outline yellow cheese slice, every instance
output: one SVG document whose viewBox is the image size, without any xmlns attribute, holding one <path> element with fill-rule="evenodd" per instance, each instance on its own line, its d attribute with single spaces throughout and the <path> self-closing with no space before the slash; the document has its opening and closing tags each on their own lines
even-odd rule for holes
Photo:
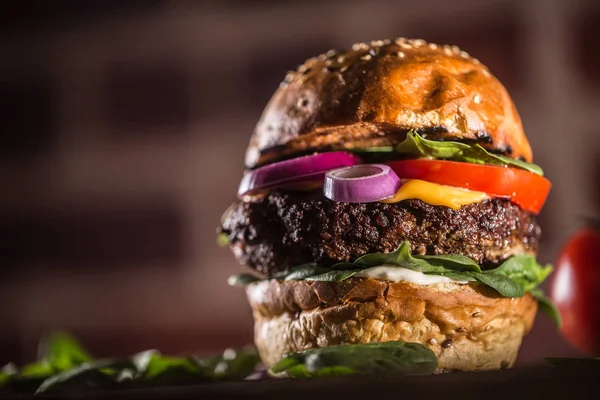
<svg viewBox="0 0 600 400">
<path fill-rule="evenodd" d="M 383 200 L 384 203 L 393 203 L 408 199 L 419 199 L 428 204 L 438 206 L 445 206 L 458 210 L 461 206 L 480 202 L 490 197 L 486 193 L 460 188 L 437 184 L 420 180 L 406 180 L 393 197 Z"/>
</svg>

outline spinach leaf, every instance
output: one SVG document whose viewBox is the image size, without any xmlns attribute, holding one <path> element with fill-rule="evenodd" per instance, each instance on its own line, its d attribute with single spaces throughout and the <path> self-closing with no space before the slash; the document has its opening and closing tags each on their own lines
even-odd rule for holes
<svg viewBox="0 0 600 400">
<path fill-rule="evenodd" d="M 203 378 L 206 377 L 205 372 L 193 357 L 180 357 L 164 356 L 157 352 L 152 355 L 144 370 L 138 370 L 138 376 L 143 379 L 176 382 L 178 383 L 183 381 L 192 380 L 197 377 Z"/>
<path fill-rule="evenodd" d="M 507 277 L 503 275 L 495 273 L 495 270 L 491 270 L 483 273 L 472 272 L 473 277 L 479 281 L 496 290 L 497 292 L 506 297 L 524 297 L 525 291 L 521 285 Z"/>
<path fill-rule="evenodd" d="M 59 332 L 49 335 L 46 340 L 41 341 L 39 351 L 42 360 L 44 360 L 53 368 L 58 371 L 63 371 L 72 368 L 81 364 L 92 360 L 92 358 L 83 348 L 76 339 L 64 332 Z"/>
<path fill-rule="evenodd" d="M 218 246 L 221 247 L 227 247 L 229 244 L 229 240 L 227 235 L 223 233 L 219 233 L 216 240 Z"/>
<path fill-rule="evenodd" d="M 240 274 L 236 275 L 233 275 L 229 277 L 227 282 L 231 286 L 244 286 L 248 284 L 262 280 L 262 279 L 250 274 Z"/>
<path fill-rule="evenodd" d="M 553 269 L 552 265 L 541 266 L 536 260 L 534 256 L 528 255 L 516 255 L 506 260 L 497 268 L 493 270 L 494 273 L 503 275 L 518 283 L 523 287 L 525 291 L 530 291 L 536 287 L 541 283 L 549 276 Z"/>
<path fill-rule="evenodd" d="M 405 140 L 396 146 L 396 152 L 413 156 L 422 157 L 451 160 L 456 161 L 501 166 L 509 166 L 519 168 L 543 176 L 543 170 L 537 165 L 508 157 L 491 153 L 478 144 L 470 145 L 465 143 L 448 141 L 433 141 L 424 138 L 414 131 L 409 131 Z"/>
<path fill-rule="evenodd" d="M 18 371 L 16 367 L 13 363 L 9 363 L 0 369 L 0 388 L 1 388 L 11 381 L 11 379 Z"/>
<path fill-rule="evenodd" d="M 260 363 L 260 358 L 256 349 L 251 347 L 239 349 L 226 349 L 211 369 L 211 374 L 213 378 L 230 380 L 237 379 L 244 379 L 254 372 L 256 368 Z M 203 365 L 202 359 L 198 359 L 199 364 Z"/>
<path fill-rule="evenodd" d="M 539 310 L 551 319 L 556 325 L 560 329 L 562 326 L 562 318 L 559 311 L 550 299 L 545 295 L 541 289 L 537 288 L 529 291 L 535 297 L 538 302 Z"/>
<path fill-rule="evenodd" d="M 255 349 L 248 348 L 239 350 L 226 349 L 221 356 L 211 357 L 182 356 L 180 357 L 166 356 L 155 350 L 150 350 L 142 352 L 125 359 L 115 360 L 108 359 L 84 363 L 74 368 L 50 376 L 40 384 L 35 394 L 71 390 L 108 389 L 116 388 L 152 386 L 159 385 L 178 385 L 202 382 L 209 380 L 221 380 L 242 379 L 251 374 L 260 362 L 259 357 Z"/>
<path fill-rule="evenodd" d="M 319 275 L 331 270 L 331 268 L 323 267 L 315 265 L 302 265 L 302 266 L 295 268 L 286 276 L 285 276 L 284 280 L 303 280 L 312 276 Z"/>
<path fill-rule="evenodd" d="M 52 392 L 63 392 L 69 390 L 109 389 L 116 387 L 118 381 L 115 379 L 121 371 L 127 369 L 134 370 L 134 365 L 128 361 L 102 360 L 84 363 L 78 366 L 53 375 L 49 377 L 40 384 L 35 393 L 38 394 Z"/>
<path fill-rule="evenodd" d="M 411 269 L 428 274 L 438 274 L 448 269 L 455 271 L 472 271 L 481 272 L 479 265 L 470 258 L 460 255 L 444 255 L 422 256 L 412 256 L 410 243 L 404 240 L 396 251 L 387 253 L 373 253 L 365 255 L 357 259 L 354 264 L 366 267 L 373 267 L 386 264 L 391 265 L 395 265 Z"/>
<path fill-rule="evenodd" d="M 53 374 L 59 370 L 55 369 L 47 360 L 43 360 L 35 362 L 26 365 L 22 367 L 17 376 L 21 379 L 24 378 L 28 379 L 33 378 L 44 378 Z"/>
<path fill-rule="evenodd" d="M 468 257 L 462 255 L 454 254 L 448 255 L 435 255 L 413 256 L 415 258 L 427 261 L 431 265 L 435 265 L 439 266 L 456 271 L 464 272 L 468 271 L 477 272 L 481 272 L 481 268 L 475 261 Z"/>
<path fill-rule="evenodd" d="M 290 377 L 307 377 L 356 374 L 361 375 L 416 375 L 429 374 L 437 369 L 437 359 L 433 351 L 418 343 L 407 343 L 400 341 L 392 341 L 390 342 L 333 346 L 311 349 L 305 351 L 289 354 L 281 361 L 271 368 L 271 372 L 276 373 L 286 372 Z"/>
<path fill-rule="evenodd" d="M 317 275 L 305 278 L 305 280 L 314 281 L 338 282 L 345 280 L 355 275 L 359 270 L 351 270 L 347 271 L 341 270 L 330 270 L 330 271 Z"/>
</svg>

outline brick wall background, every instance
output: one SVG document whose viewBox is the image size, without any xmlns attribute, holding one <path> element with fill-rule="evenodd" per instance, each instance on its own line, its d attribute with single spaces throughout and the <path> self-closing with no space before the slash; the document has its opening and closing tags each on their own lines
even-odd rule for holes
<svg viewBox="0 0 600 400">
<path fill-rule="evenodd" d="M 459 45 L 488 65 L 514 96 L 536 156 L 555 186 L 540 220 L 545 233 L 539 259 L 551 263 L 567 234 L 576 226 L 578 215 L 599 215 L 600 141 L 597 118 L 600 101 L 599 51 L 600 10 L 593 1 L 530 0 L 316 1 L 119 1 L 8 1 L 0 21 L 0 118 L 3 124 L 0 152 L 0 262 L 0 362 L 33 358 L 38 335 L 53 328 L 68 329 L 83 339 L 97 355 L 127 353 L 155 346 L 167 352 L 206 351 L 252 341 L 251 317 L 241 290 L 226 286 L 226 277 L 240 270 L 229 250 L 216 246 L 215 230 L 222 212 L 234 198 L 243 167 L 243 152 L 262 108 L 288 69 L 293 69 L 305 59 L 333 48 L 349 48 L 352 43 L 403 35 Z M 547 319 L 540 316 L 534 332 L 527 338 L 521 354 L 520 363 L 540 362 L 542 356 L 576 354 L 560 339 Z"/>
</svg>

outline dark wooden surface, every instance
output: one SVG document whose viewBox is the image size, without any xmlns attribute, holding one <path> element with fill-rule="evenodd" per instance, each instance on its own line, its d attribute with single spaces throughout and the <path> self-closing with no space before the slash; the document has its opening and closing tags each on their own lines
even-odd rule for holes
<svg viewBox="0 0 600 400">
<path fill-rule="evenodd" d="M 181 387 L 167 387 L 117 391 L 111 391 L 46 395 L 35 399 L 149 399 L 269 399 L 289 400 L 294 399 L 310 400 L 321 399 L 359 399 L 363 400 L 384 399 L 488 399 L 600 399 L 600 368 L 588 369 L 577 367 L 552 368 L 542 367 L 533 369 L 515 369 L 506 371 L 467 373 L 451 373 L 434 376 L 421 376 L 400 378 L 348 377 L 293 380 L 271 380 L 204 384 Z M 31 398 L 27 396 L 18 396 L 21 400 Z"/>
</svg>

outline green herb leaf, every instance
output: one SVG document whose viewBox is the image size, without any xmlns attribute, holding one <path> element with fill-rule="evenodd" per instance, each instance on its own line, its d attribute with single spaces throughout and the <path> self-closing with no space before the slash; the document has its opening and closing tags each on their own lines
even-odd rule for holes
<svg viewBox="0 0 600 400">
<path fill-rule="evenodd" d="M 501 166 L 509 166 L 519 168 L 543 176 L 543 170 L 537 165 L 508 157 L 491 153 L 478 144 L 470 145 L 465 143 L 448 141 L 433 141 L 424 138 L 414 131 L 409 131 L 404 141 L 396 146 L 396 150 L 398 153 L 421 157 L 450 160 L 464 162 Z"/>
<path fill-rule="evenodd" d="M 34 362 L 26 365 L 22 367 L 18 374 L 20 378 L 44 378 L 49 376 L 53 374 L 58 371 L 46 360 L 41 360 L 43 361 Z"/>
<path fill-rule="evenodd" d="M 138 371 L 137 377 L 141 380 L 151 381 L 153 384 L 162 385 L 174 385 L 198 382 L 209 379 L 210 375 L 208 371 L 204 370 L 194 357 L 189 356 L 177 357 L 165 356 L 158 353 L 152 355 L 144 371 Z"/>
<path fill-rule="evenodd" d="M 117 383 L 115 377 L 124 369 L 134 369 L 133 364 L 127 360 L 123 361 L 113 360 L 99 360 L 97 361 L 84 363 L 78 366 L 53 375 L 42 382 L 35 394 L 71 390 L 107 389 L 115 387 Z"/>
<path fill-rule="evenodd" d="M 250 274 L 239 274 L 237 275 L 233 275 L 229 277 L 227 282 L 231 286 L 245 286 L 251 283 L 256 282 L 262 280 L 262 279 Z"/>
<path fill-rule="evenodd" d="M 229 241 L 228 236 L 224 233 L 220 233 L 217 237 L 217 245 L 220 247 L 226 247 L 229 245 Z"/>
<path fill-rule="evenodd" d="M 286 372 L 290 377 L 305 377 L 355 374 L 362 375 L 416 375 L 429 374 L 437 369 L 437 359 L 434 352 L 419 343 L 407 343 L 400 341 L 390 341 L 392 342 L 358 344 L 354 345 L 331 346 L 312 349 L 287 355 L 283 360 L 272 367 L 270 372 L 277 373 Z"/>
<path fill-rule="evenodd" d="M 155 350 L 148 350 L 123 359 L 106 359 L 92 361 L 90 356 L 74 338 L 64 333 L 55 333 L 43 340 L 40 346 L 40 360 L 25 366 L 19 370 L 15 365 L 9 364 L 0 370 L 0 387 L 7 386 L 13 393 L 40 393 L 91 390 L 103 390 L 117 388 L 142 387 L 146 385 L 177 385 L 209 380 L 242 379 L 251 374 L 260 361 L 256 350 L 251 348 L 238 350 L 228 349 L 219 357 L 204 357 L 186 356 L 178 357 L 164 356 Z"/>
<path fill-rule="evenodd" d="M 441 267 L 455 271 L 466 272 L 481 272 L 480 266 L 473 260 L 468 257 L 461 255 L 454 254 L 452 255 L 433 255 L 415 256 L 413 257 L 422 260 L 427 261 L 428 264 Z"/>
<path fill-rule="evenodd" d="M 304 280 L 310 277 L 322 274 L 326 272 L 331 270 L 331 268 L 323 267 L 315 265 L 307 264 L 308 265 L 303 265 L 293 269 L 287 276 L 285 276 L 284 280 Z"/>
<path fill-rule="evenodd" d="M 11 379 L 18 371 L 16 367 L 13 363 L 9 363 L 0 369 L 0 388 L 1 388 L 7 384 Z"/>
<path fill-rule="evenodd" d="M 76 339 L 66 333 L 60 332 L 50 334 L 46 339 L 41 341 L 39 351 L 42 360 L 47 361 L 52 367 L 58 371 L 63 371 L 72 368 L 81 364 L 92 360 L 92 357 L 87 353 Z"/>
<path fill-rule="evenodd" d="M 404 241 L 396 251 L 388 253 L 373 253 L 365 255 L 357 259 L 354 264 L 367 267 L 373 267 L 383 265 L 395 265 L 411 269 L 428 274 L 438 274 L 443 272 L 447 269 L 460 272 L 467 271 L 472 271 L 481 272 L 479 265 L 470 258 L 460 255 L 444 255 L 422 256 L 412 256 L 410 242 Z"/>
<path fill-rule="evenodd" d="M 493 270 L 494 273 L 503 275 L 518 283 L 523 287 L 525 291 L 530 291 L 539 285 L 549 276 L 553 269 L 552 265 L 541 266 L 536 260 L 534 256 L 528 255 L 516 255 L 506 260 L 497 268 Z"/>
<path fill-rule="evenodd" d="M 245 378 L 255 371 L 256 366 L 260 363 L 260 358 L 255 348 L 245 348 L 236 350 L 234 349 L 226 349 L 221 357 L 212 369 L 212 374 L 214 378 L 232 380 Z"/>
<path fill-rule="evenodd" d="M 551 319 L 556 325 L 560 329 L 562 326 L 562 319 L 560 313 L 556 307 L 550 299 L 545 295 L 541 289 L 537 288 L 530 291 L 531 294 L 535 297 L 538 302 L 539 310 Z"/>
<path fill-rule="evenodd" d="M 338 282 L 345 280 L 351 277 L 356 274 L 359 270 L 351 270 L 347 271 L 341 270 L 330 270 L 330 271 L 317 275 L 305 278 L 305 280 L 314 281 Z"/>
<path fill-rule="evenodd" d="M 525 293 L 524 288 L 516 282 L 503 275 L 495 273 L 495 270 L 491 270 L 483 273 L 471 272 L 474 278 L 492 288 L 505 297 L 523 297 Z"/>
</svg>

